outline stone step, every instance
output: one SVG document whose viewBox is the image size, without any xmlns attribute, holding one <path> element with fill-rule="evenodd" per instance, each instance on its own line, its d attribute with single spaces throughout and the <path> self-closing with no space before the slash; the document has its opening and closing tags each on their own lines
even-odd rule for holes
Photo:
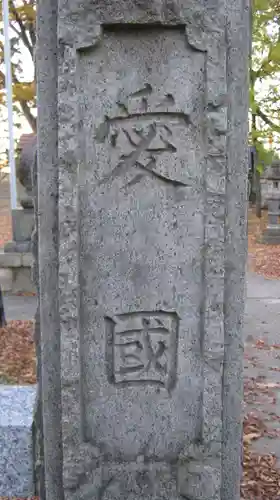
<svg viewBox="0 0 280 500">
<path fill-rule="evenodd" d="M 20 497 L 25 498 L 34 495 L 33 476 L 32 428 L 33 412 L 36 396 L 36 386 L 14 386 L 0 385 L 0 487 L 0 496 L 9 497 Z"/>
<path fill-rule="evenodd" d="M 20 292 L 35 292 L 35 288 L 32 281 L 32 265 L 33 259 L 31 253 L 9 252 L 0 252 L 0 283 L 2 291 L 15 293 Z"/>
</svg>

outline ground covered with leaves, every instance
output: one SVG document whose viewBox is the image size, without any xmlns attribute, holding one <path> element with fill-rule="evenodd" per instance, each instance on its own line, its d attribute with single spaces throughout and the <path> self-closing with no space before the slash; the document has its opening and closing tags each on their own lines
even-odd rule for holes
<svg viewBox="0 0 280 500">
<path fill-rule="evenodd" d="M 23 385 L 36 383 L 36 371 L 35 348 L 33 336 L 33 331 L 34 329 L 32 321 L 12 321 L 8 323 L 6 327 L 0 329 L 0 383 L 19 384 Z"/>
<path fill-rule="evenodd" d="M 242 495 L 242 500 L 280 500 L 280 413 L 279 409 L 280 383 L 280 345 L 266 339 L 254 339 L 250 335 L 245 342 L 244 371 L 244 411 L 245 415 L 244 422 L 243 445 L 243 480 L 241 489 Z"/>
<path fill-rule="evenodd" d="M 244 386 L 244 406 L 245 410 L 243 440 L 243 479 L 241 487 L 241 494 L 242 500 L 280 500 L 280 479 L 279 464 L 276 457 L 262 446 L 263 440 L 274 440 L 280 438 L 280 416 L 277 412 L 276 404 L 277 392 L 280 388 L 280 383 L 268 382 L 264 376 L 258 376 L 249 378 L 245 377 Z M 34 384 L 36 380 L 36 371 L 35 350 L 32 321 L 12 321 L 4 328 L 0 329 L 0 383 L 21 384 Z M 262 231 L 265 227 L 267 222 L 267 213 L 263 212 L 263 218 L 259 221 L 251 208 L 249 212 L 248 233 L 249 268 L 254 272 L 261 274 L 267 278 L 280 278 L 280 245 L 269 246 L 261 244 L 259 240 Z M 10 239 L 10 220 L 8 215 L 0 224 L 0 245 Z M 267 351 L 279 352 L 276 358 L 280 357 L 280 345 L 269 345 L 260 338 L 254 348 L 260 353 Z M 256 355 L 248 355 L 245 350 L 245 375 L 247 362 L 258 370 L 260 361 Z M 280 365 L 271 366 L 270 370 L 280 371 Z M 256 443 L 261 443 L 261 452 L 257 452 Z M 0 497 L 0 500 L 12 500 L 5 497 Z M 34 497 L 28 500 L 39 500 Z M 275 405 L 275 411 L 270 409 Z M 264 413 L 261 408 L 267 409 Z"/>
<path fill-rule="evenodd" d="M 243 434 L 243 478 L 241 488 L 242 500 L 280 500 L 280 472 L 276 456 L 270 453 L 262 454 L 256 453 L 252 448 L 252 442 L 268 435 L 273 440 L 274 434 L 267 426 L 263 419 L 253 412 L 246 415 L 244 419 Z M 280 417 L 276 416 L 278 420 Z"/>
<path fill-rule="evenodd" d="M 243 479 L 241 488 L 242 500 L 280 500 L 280 473 L 277 467 L 276 457 L 270 453 L 264 454 L 256 453 L 252 444 L 263 437 L 273 439 L 279 435 L 279 429 L 274 429 L 268 425 L 266 420 L 259 411 L 247 411 L 244 420 L 244 430 L 243 441 L 244 445 L 243 466 Z M 0 329 L 0 377 L 4 383 L 31 384 L 36 383 L 36 373 L 35 350 L 32 321 L 10 321 L 6 328 Z M 255 379 L 245 379 L 245 407 L 259 408 L 262 404 L 267 408 L 268 402 L 273 404 L 275 397 L 275 391 L 277 384 L 271 384 L 266 382 L 262 376 Z M 278 349 L 280 354 L 280 346 L 269 346 L 260 340 L 255 347 L 259 350 Z M 280 422 L 280 416 L 275 413 L 270 415 L 270 421 Z M 258 362 L 256 357 L 252 356 L 246 360 L 256 366 Z M 0 496 L 0 500 L 12 500 L 5 498 Z"/>
</svg>

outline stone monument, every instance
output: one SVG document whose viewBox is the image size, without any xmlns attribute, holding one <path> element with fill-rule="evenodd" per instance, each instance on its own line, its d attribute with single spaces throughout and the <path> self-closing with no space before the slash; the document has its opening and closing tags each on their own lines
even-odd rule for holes
<svg viewBox="0 0 280 500">
<path fill-rule="evenodd" d="M 38 96 L 39 242 L 41 347 L 46 500 L 238 500 L 240 487 L 242 423 L 242 329 L 246 242 L 247 65 L 249 45 L 249 6 L 247 0 L 85 0 L 82 5 L 79 0 L 39 0 L 37 70 Z"/>
<path fill-rule="evenodd" d="M 262 243 L 275 245 L 276 244 L 280 244 L 280 185 L 279 187 L 280 179 L 280 162 L 276 160 L 272 164 L 267 170 L 265 177 L 267 184 L 269 182 L 266 196 L 267 200 L 268 210 L 268 223 L 266 228 L 263 232 L 260 238 Z"/>
<path fill-rule="evenodd" d="M 17 176 L 19 181 L 24 188 L 25 192 L 21 197 L 20 203 L 23 208 L 28 209 L 33 209 L 33 194 L 32 171 L 32 165 L 36 148 L 37 138 L 35 134 L 22 134 L 19 144 L 19 155 L 17 165 Z"/>
<path fill-rule="evenodd" d="M 19 182 L 20 192 L 20 203 L 21 207 L 12 210 L 12 217 L 13 241 L 9 242 L 5 245 L 5 252 L 13 252 L 26 253 L 31 251 L 31 236 L 34 224 L 34 216 L 31 171 L 36 145 L 36 134 L 23 134 L 19 142 L 19 149 L 17 161 L 17 178 Z"/>
</svg>

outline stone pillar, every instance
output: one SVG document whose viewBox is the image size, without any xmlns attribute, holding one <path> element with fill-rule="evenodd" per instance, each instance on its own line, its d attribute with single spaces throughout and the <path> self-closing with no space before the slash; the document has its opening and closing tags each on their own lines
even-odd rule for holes
<svg viewBox="0 0 280 500">
<path fill-rule="evenodd" d="M 247 65 L 249 43 L 248 0 L 228 0 L 173 0 L 113 0 L 59 1 L 57 11 L 53 0 L 39 0 L 38 105 L 39 143 L 40 276 L 44 433 L 47 500 L 125 499 L 132 500 L 239 500 L 241 472 L 242 332 L 244 281 L 246 257 Z M 58 50 L 54 41 L 57 28 Z"/>
<path fill-rule="evenodd" d="M 44 462 L 45 494 L 47 500 L 63 500 L 62 469 L 62 457 L 60 367 L 60 339 L 58 277 L 59 251 L 58 242 L 59 237 L 58 220 L 58 124 L 57 95 L 58 65 L 57 34 L 58 4 L 57 0 L 38 0 L 37 7 L 37 33 L 36 56 L 37 105 L 38 113 L 37 128 L 38 140 L 37 144 L 38 152 L 38 191 L 39 257 L 40 326 L 41 333 L 40 344 L 43 420 L 44 448 Z"/>
<path fill-rule="evenodd" d="M 32 174 L 34 217 L 34 229 L 32 235 L 33 271 L 32 275 L 34 284 L 36 288 L 38 300 L 37 309 L 35 316 L 35 326 L 34 324 L 37 365 L 37 391 L 33 422 L 33 457 L 34 479 L 34 493 L 42 500 L 46 500 L 45 491 L 44 458 L 43 416 L 42 409 L 42 370 L 41 347 L 40 311 L 39 269 L 38 240 L 38 186 L 37 163 L 37 151 L 35 150 L 34 158 L 32 168 Z"/>
</svg>

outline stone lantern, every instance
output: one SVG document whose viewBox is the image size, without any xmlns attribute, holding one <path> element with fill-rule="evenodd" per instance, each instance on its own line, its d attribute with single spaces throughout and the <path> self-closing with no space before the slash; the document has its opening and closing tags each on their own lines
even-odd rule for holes
<svg viewBox="0 0 280 500">
<path fill-rule="evenodd" d="M 12 211 L 13 240 L 5 245 L 5 252 L 15 252 L 26 253 L 31 251 L 31 236 L 34 225 L 34 214 L 32 192 L 31 170 L 31 166 L 34 158 L 37 138 L 35 134 L 23 134 L 20 139 L 19 148 L 20 152 L 17 165 L 17 176 L 21 189 L 21 193 L 19 201 L 20 205 L 19 207 Z"/>
<path fill-rule="evenodd" d="M 11 241 L 7 242 L 4 247 L 4 252 L 0 253 L 0 279 L 2 291 L 15 293 L 20 292 L 35 292 L 34 286 L 32 280 L 32 274 L 31 269 L 33 260 L 31 251 L 32 249 L 31 237 L 34 229 L 34 218 L 33 195 L 31 173 L 32 165 L 36 150 L 36 134 L 25 134 L 20 139 L 19 150 L 20 148 L 17 164 L 17 177 L 19 192 L 17 208 L 11 210 L 12 222 L 12 237 Z M 1 300 L 0 302 L 0 316 L 1 314 Z"/>
<path fill-rule="evenodd" d="M 280 244 L 280 180 L 280 161 L 274 161 L 271 165 L 267 171 L 266 178 L 269 184 L 268 192 L 267 196 L 268 208 L 268 222 L 267 226 L 262 235 L 262 243 L 269 244 Z"/>
</svg>

